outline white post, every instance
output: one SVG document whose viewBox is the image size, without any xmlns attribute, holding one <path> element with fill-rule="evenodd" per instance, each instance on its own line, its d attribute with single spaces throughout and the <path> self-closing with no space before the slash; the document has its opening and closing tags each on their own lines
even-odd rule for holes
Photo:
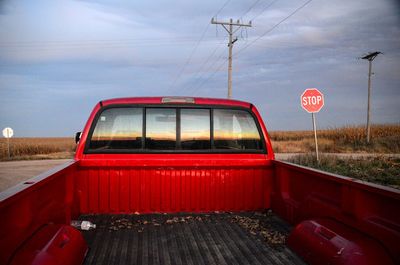
<svg viewBox="0 0 400 265">
<path fill-rule="evenodd" d="M 8 156 L 9 160 L 11 156 L 10 153 L 10 147 L 9 138 L 7 138 L 7 144 Z"/>
<path fill-rule="evenodd" d="M 317 130 L 316 126 L 316 122 L 315 113 L 312 113 L 312 117 L 313 127 L 315 140 L 316 156 L 318 164 L 319 162 L 319 156 L 318 149 L 317 134 L 316 130 Z"/>
</svg>

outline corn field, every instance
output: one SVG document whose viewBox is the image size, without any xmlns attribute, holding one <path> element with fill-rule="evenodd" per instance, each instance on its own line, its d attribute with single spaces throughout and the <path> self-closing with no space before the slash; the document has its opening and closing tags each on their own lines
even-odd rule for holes
<svg viewBox="0 0 400 265">
<path fill-rule="evenodd" d="M 41 155 L 46 155 L 63 153 L 63 156 L 71 157 L 75 149 L 75 143 L 73 138 L 10 138 L 10 149 L 11 159 L 33 159 Z M 0 160 L 8 160 L 7 139 L 2 138 L 0 142 Z"/>
<path fill-rule="evenodd" d="M 322 130 L 318 130 L 318 139 L 319 149 L 323 152 L 365 152 L 388 153 L 400 153 L 400 125 L 375 125 L 371 127 L 371 140 L 369 144 L 366 141 L 366 132 L 365 127 L 359 126 L 350 126 L 339 128 L 335 128 Z M 276 131 L 274 132 L 270 132 L 270 135 L 275 152 L 288 152 L 290 153 L 311 152 L 315 149 L 314 140 L 314 131 Z"/>
</svg>

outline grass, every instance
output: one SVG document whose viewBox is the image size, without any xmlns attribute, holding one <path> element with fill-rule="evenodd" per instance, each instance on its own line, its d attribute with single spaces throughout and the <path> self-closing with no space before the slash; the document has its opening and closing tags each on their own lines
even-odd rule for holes
<svg viewBox="0 0 400 265">
<path fill-rule="evenodd" d="M 353 153 L 357 152 L 366 153 L 400 153 L 400 125 L 374 125 L 371 129 L 372 138 L 370 144 L 366 143 L 364 127 L 358 126 L 351 126 L 340 128 L 322 130 L 318 131 L 318 144 L 320 152 L 329 153 Z M 11 160 L 32 159 L 71 158 L 75 150 L 74 138 L 11 138 Z M 315 150 L 313 131 L 277 131 L 269 133 L 275 153 L 309 153 Z M 0 160 L 8 160 L 6 139 L 1 138 L 0 143 Z"/>
<path fill-rule="evenodd" d="M 314 168 L 333 173 L 358 179 L 370 182 L 393 187 L 394 188 L 400 189 L 400 158 L 383 156 L 371 157 L 364 157 L 359 159 L 351 158 L 341 158 L 330 155 L 322 155 L 320 158 L 320 163 L 318 164 L 314 155 L 308 154 L 303 154 L 301 155 L 297 155 L 288 159 L 289 162 Z"/>
<path fill-rule="evenodd" d="M 6 139 L 2 138 L 0 142 L 0 160 L 23 160 L 46 159 L 51 159 L 72 158 L 75 151 L 76 146 L 73 138 L 10 138 L 10 144 L 11 158 L 8 158 L 7 144 Z"/>
<path fill-rule="evenodd" d="M 400 125 L 375 125 L 371 127 L 371 139 L 370 143 L 366 143 L 366 134 L 365 127 L 359 126 L 352 126 L 322 130 L 318 130 L 318 147 L 321 152 L 330 153 L 352 153 L 356 152 L 373 153 L 400 153 Z M 270 133 L 273 148 L 276 153 L 306 153 L 315 151 L 314 136 L 313 131 L 275 131 Z"/>
<path fill-rule="evenodd" d="M 400 125 L 376 125 L 372 127 L 372 140 L 370 144 L 367 144 L 365 138 L 365 128 L 357 126 L 331 129 L 318 131 L 319 150 L 324 153 L 400 153 Z M 384 185 L 388 185 L 396 188 L 400 188 L 400 158 L 391 158 L 382 156 L 358 159 L 340 158 L 332 156 L 321 156 L 321 163 L 317 164 L 314 156 L 305 154 L 290 158 L 290 161 L 299 164 L 319 169 L 330 172 Z M 72 158 L 75 151 L 76 146 L 73 138 L 11 138 L 10 142 L 11 146 L 11 158 L 8 158 L 6 139 L 2 138 L 0 141 L 0 161 L 13 160 L 52 159 Z M 307 153 L 314 152 L 314 136 L 312 131 L 283 131 L 279 132 L 275 131 L 270 134 L 274 150 L 278 153 Z"/>
</svg>

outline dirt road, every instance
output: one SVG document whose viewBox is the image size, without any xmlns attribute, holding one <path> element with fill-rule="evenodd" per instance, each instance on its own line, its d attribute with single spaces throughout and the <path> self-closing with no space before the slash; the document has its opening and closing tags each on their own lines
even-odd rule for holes
<svg viewBox="0 0 400 265">
<path fill-rule="evenodd" d="M 64 163 L 70 160 L 67 159 L 62 159 L 58 160 L 30 160 L 22 161 L 0 162 L 0 192 L 4 190 L 28 179 L 46 171 L 56 166 Z M 352 153 L 348 154 L 344 153 L 335 153 L 331 154 L 323 154 L 326 155 L 330 155 L 337 156 L 343 158 L 351 158 L 349 157 L 358 158 L 379 156 L 400 157 L 400 154 L 368 154 Z M 276 153 L 276 160 L 286 160 L 298 154 L 294 153 Z"/>
<path fill-rule="evenodd" d="M 62 159 L 58 160 L 36 160 L 14 161 L 0 162 L 0 191 L 2 191 L 17 184 L 46 171 L 56 166 L 64 163 L 70 160 L 68 159 Z"/>
</svg>

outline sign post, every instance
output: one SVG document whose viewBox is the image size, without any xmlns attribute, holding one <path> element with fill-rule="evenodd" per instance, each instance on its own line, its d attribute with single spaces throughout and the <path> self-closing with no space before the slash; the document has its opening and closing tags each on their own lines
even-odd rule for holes
<svg viewBox="0 0 400 265">
<path fill-rule="evenodd" d="M 11 128 L 7 127 L 2 131 L 4 137 L 7 139 L 7 143 L 8 157 L 9 158 L 11 157 L 10 148 L 10 140 L 9 140 L 13 135 L 13 130 Z"/>
<path fill-rule="evenodd" d="M 312 113 L 312 120 L 313 124 L 314 136 L 315 140 L 316 156 L 318 163 L 319 161 L 319 157 L 318 146 L 317 135 L 316 130 L 317 130 L 316 126 L 316 122 L 315 115 L 316 114 Z"/>
<path fill-rule="evenodd" d="M 307 88 L 302 94 L 300 100 L 301 98 L 301 105 L 307 112 L 312 114 L 312 119 L 314 134 L 315 141 L 316 155 L 317 160 L 319 163 L 319 154 L 318 149 L 317 132 L 315 113 L 319 112 L 320 110 L 324 105 L 324 97 L 322 93 L 317 89 L 315 88 Z"/>
</svg>

